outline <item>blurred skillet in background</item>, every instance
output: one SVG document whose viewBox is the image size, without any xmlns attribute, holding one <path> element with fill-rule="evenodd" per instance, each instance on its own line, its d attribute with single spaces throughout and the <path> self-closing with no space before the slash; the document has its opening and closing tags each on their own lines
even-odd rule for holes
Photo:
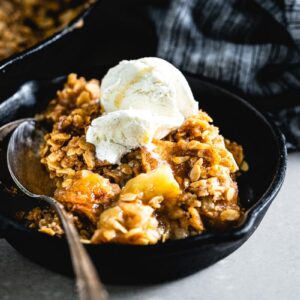
<svg viewBox="0 0 300 300">
<path fill-rule="evenodd" d="M 145 7 L 151 3 L 155 2 L 160 3 L 161 0 L 95 0 L 94 4 L 84 11 L 64 28 L 53 35 L 30 48 L 22 52 L 16 54 L 4 60 L 0 61 L 0 101 L 10 96 L 16 88 L 26 81 L 37 78 L 44 79 L 52 78 L 58 74 L 65 74 L 71 72 L 77 67 L 115 64 L 122 59 L 127 59 L 154 55 L 156 50 L 156 35 L 155 30 L 146 15 L 147 13 Z"/>
<path fill-rule="evenodd" d="M 282 135 L 275 126 L 251 106 L 242 99 L 218 87 L 197 79 L 187 76 L 195 98 L 199 101 L 199 107 L 210 114 L 223 135 L 243 145 L 250 170 L 238 179 L 239 183 L 241 205 L 246 209 L 245 217 L 238 226 L 225 232 L 209 232 L 182 240 L 170 241 L 162 244 L 143 246 L 118 245 L 114 244 L 96 245 L 86 245 L 87 249 L 94 261 L 104 282 L 111 283 L 140 283 L 159 282 L 185 276 L 210 265 L 233 252 L 246 241 L 259 225 L 269 206 L 277 194 L 284 180 L 286 164 L 286 151 Z M 7 173 L 5 148 L 2 150 L 0 165 L 0 235 L 8 240 L 11 245 L 26 256 L 40 264 L 59 272 L 70 274 L 71 268 L 66 241 L 27 229 L 15 220 L 15 215 L 18 210 L 27 209 L 37 204 L 23 195 L 12 194 L 11 180 Z M 43 109 L 63 83 L 66 77 L 59 77 L 54 80 L 42 80 L 28 82 L 12 97 L 0 105 L 0 124 L 19 118 L 31 116 Z M 89 78 L 95 77 L 101 79 L 108 69 L 107 67 L 99 67 L 83 71 L 78 73 Z"/>
<path fill-rule="evenodd" d="M 39 66 L 42 69 L 51 67 L 48 59 L 45 59 L 45 55 L 51 58 L 52 54 L 59 64 L 61 57 L 69 58 L 62 53 L 57 51 L 68 51 L 70 59 L 76 54 L 77 49 L 72 49 L 75 50 L 71 53 L 69 48 L 64 47 L 68 44 L 72 47 L 73 41 L 79 39 L 83 28 L 85 27 L 92 12 L 96 7 L 98 0 L 89 5 L 88 8 L 84 9 L 72 20 L 65 26 L 58 30 L 53 34 L 46 38 L 41 40 L 32 46 L 14 54 L 0 61 L 0 71 L 1 77 L 13 77 L 24 74 Z M 22 22 L 25 24 L 31 22 L 31 20 L 22 19 L 15 22 Z M 18 8 L 16 6 L 15 9 L 25 9 L 22 6 Z M 19 28 L 14 30 L 23 30 Z M 32 28 L 32 33 L 35 31 Z M 34 23 L 32 26 L 34 28 Z"/>
</svg>

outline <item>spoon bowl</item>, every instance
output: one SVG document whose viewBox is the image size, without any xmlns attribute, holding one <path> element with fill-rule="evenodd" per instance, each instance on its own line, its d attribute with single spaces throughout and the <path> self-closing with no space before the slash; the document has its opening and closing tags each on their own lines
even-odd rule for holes
<svg viewBox="0 0 300 300">
<path fill-rule="evenodd" d="M 28 119 L 21 123 L 13 134 L 9 142 L 7 154 L 8 168 L 14 181 L 24 193 L 31 197 L 35 197 L 38 195 L 52 196 L 54 194 L 55 186 L 54 182 L 50 178 L 44 167 L 40 162 L 39 151 L 45 133 L 42 129 L 37 127 L 34 119 Z"/>
</svg>

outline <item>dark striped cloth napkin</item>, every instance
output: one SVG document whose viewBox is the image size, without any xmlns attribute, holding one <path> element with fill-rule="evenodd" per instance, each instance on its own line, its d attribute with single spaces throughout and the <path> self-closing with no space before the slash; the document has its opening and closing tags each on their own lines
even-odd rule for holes
<svg viewBox="0 0 300 300">
<path fill-rule="evenodd" d="M 156 27 L 158 42 L 157 55 L 168 60 L 185 72 L 193 73 L 212 80 L 233 89 L 270 113 L 287 137 L 287 145 L 290 150 L 300 149 L 300 0 L 171 0 L 166 6 L 150 6 L 149 14 Z"/>
</svg>

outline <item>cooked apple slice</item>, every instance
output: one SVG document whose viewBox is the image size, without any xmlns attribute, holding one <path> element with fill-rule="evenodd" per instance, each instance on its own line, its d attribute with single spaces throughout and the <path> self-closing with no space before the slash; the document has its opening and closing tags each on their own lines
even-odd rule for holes
<svg viewBox="0 0 300 300">
<path fill-rule="evenodd" d="M 169 165 L 165 164 L 148 173 L 138 175 L 138 176 L 128 181 L 122 190 L 121 194 L 131 193 L 136 194 L 143 193 L 143 200 L 149 200 L 156 196 L 162 196 L 166 199 L 173 199 L 177 197 L 181 192 L 179 185 L 175 179 L 172 171 Z"/>
</svg>

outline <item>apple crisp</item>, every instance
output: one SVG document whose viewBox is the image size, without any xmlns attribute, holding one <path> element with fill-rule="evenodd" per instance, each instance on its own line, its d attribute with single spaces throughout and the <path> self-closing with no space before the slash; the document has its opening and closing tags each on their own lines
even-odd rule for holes
<svg viewBox="0 0 300 300">
<path fill-rule="evenodd" d="M 1 33 L 0 40 L 0 61 L 16 53 L 24 50 L 34 45 L 52 35 L 64 27 L 82 11 L 88 6 L 91 1 L 89 0 L 82 0 L 78 1 L 72 0 L 45 0 L 41 1 L 37 0 L 0 0 L 0 29 Z"/>
<path fill-rule="evenodd" d="M 154 147 L 151 151 L 143 147 L 134 150 L 124 156 L 119 165 L 97 160 L 94 146 L 86 142 L 85 136 L 87 128 L 93 119 L 102 115 L 100 91 L 100 82 L 94 79 L 90 80 L 70 74 L 64 87 L 50 103 L 47 110 L 37 117 L 41 122 L 45 122 L 52 128 L 44 137 L 45 141 L 40 151 L 41 163 L 47 168 L 49 175 L 57 183 L 54 198 L 64 205 L 76 220 L 76 224 L 82 237 L 92 243 L 119 243 L 144 245 L 153 244 L 171 239 L 179 239 L 200 234 L 205 231 L 224 228 L 234 224 L 239 220 L 242 213 L 238 200 L 238 189 L 236 177 L 240 169 L 246 166 L 242 146 L 224 139 L 218 128 L 212 125 L 212 119 L 203 111 L 189 118 L 177 129 L 168 134 L 163 140 L 153 140 Z M 37 208 L 27 214 L 26 219 L 31 226 L 51 235 L 62 235 L 63 231 L 54 211 Z"/>
</svg>

